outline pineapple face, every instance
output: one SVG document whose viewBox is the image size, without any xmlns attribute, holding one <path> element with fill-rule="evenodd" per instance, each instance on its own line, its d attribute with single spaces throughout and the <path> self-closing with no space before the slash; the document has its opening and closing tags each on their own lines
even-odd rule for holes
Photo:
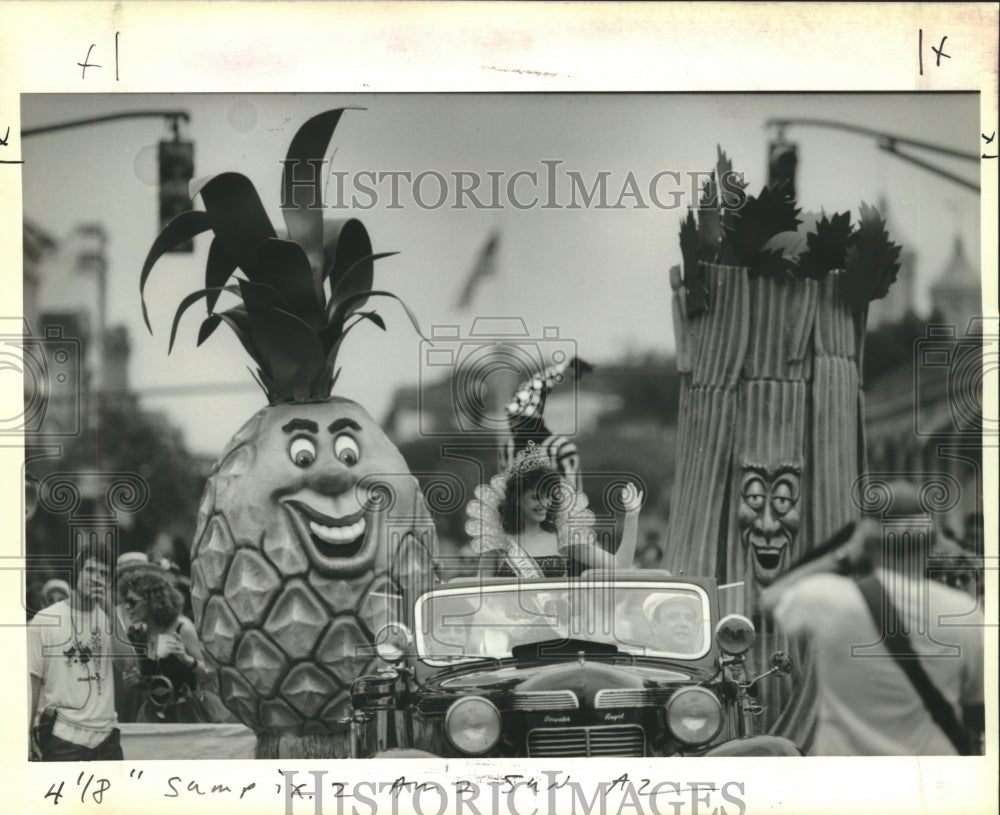
<svg viewBox="0 0 1000 815">
<path fill-rule="evenodd" d="M 251 507 L 265 509 L 266 539 L 283 541 L 290 550 L 279 557 L 296 560 L 305 555 L 312 567 L 328 577 L 345 577 L 371 570 L 379 553 L 384 518 L 379 518 L 380 488 L 390 490 L 393 498 L 411 498 L 415 487 L 402 456 L 374 420 L 358 404 L 340 398 L 324 403 L 273 407 L 266 410 L 254 443 L 256 450 L 252 479 L 241 479 L 242 499 Z"/>
<path fill-rule="evenodd" d="M 214 510 L 224 513 L 235 541 L 261 545 L 279 570 L 295 571 L 295 564 L 307 564 L 327 577 L 348 577 L 372 570 L 379 555 L 387 555 L 384 537 L 387 504 L 406 506 L 414 501 L 418 487 L 398 450 L 364 409 L 349 400 L 333 398 L 323 403 L 272 406 L 257 413 L 229 444 L 212 477 Z"/>
<path fill-rule="evenodd" d="M 339 732 L 349 711 L 349 686 L 357 676 L 379 668 L 373 649 L 374 634 L 389 621 L 402 619 L 404 592 L 430 580 L 433 525 L 417 483 L 397 449 L 366 411 L 349 400 L 333 398 L 321 403 L 272 405 L 258 412 L 232 439 L 206 485 L 192 552 L 192 597 L 199 634 L 218 672 L 224 701 L 241 721 L 257 731 L 299 734 Z"/>
</svg>

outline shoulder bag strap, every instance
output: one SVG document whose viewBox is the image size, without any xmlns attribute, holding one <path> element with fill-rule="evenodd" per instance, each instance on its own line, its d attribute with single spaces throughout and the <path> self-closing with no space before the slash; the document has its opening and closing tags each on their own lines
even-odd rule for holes
<svg viewBox="0 0 1000 815">
<path fill-rule="evenodd" d="M 898 615 L 883 586 L 873 573 L 857 579 L 857 584 L 867 604 L 875 623 L 877 632 L 881 634 L 886 648 L 905 673 L 920 697 L 932 719 L 944 733 L 960 755 L 970 755 L 967 739 L 952 707 L 934 684 L 924 669 L 907 636 L 903 633 Z"/>
</svg>

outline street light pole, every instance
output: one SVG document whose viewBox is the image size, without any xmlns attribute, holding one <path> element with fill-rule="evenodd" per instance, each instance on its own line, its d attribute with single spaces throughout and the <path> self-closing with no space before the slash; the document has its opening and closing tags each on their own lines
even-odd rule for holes
<svg viewBox="0 0 1000 815">
<path fill-rule="evenodd" d="M 191 116 L 184 110 L 141 110 L 102 115 L 25 129 L 20 132 L 22 140 L 28 137 L 75 128 L 90 126 L 101 123 L 128 119 L 149 118 L 158 118 L 176 121 L 181 120 L 188 123 Z"/>
<path fill-rule="evenodd" d="M 899 135 L 885 133 L 874 129 L 821 118 L 790 118 L 788 119 L 772 119 L 766 122 L 766 127 L 776 128 L 778 132 L 778 142 L 782 142 L 785 128 L 791 126 L 802 126 L 841 130 L 847 132 L 875 138 L 878 148 L 977 193 L 981 190 L 979 184 L 917 157 L 910 153 L 899 150 L 899 145 L 924 150 L 948 157 L 971 162 L 980 162 L 980 155 L 937 144 Z"/>
</svg>

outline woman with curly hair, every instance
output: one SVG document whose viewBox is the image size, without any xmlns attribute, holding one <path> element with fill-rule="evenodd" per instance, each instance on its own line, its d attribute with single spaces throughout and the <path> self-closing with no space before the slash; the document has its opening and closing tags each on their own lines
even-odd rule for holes
<svg viewBox="0 0 1000 815">
<path fill-rule="evenodd" d="M 198 689 L 198 675 L 205 670 L 204 654 L 192 621 L 180 614 L 184 598 L 172 584 L 167 574 L 156 568 L 147 568 L 128 572 L 119 579 L 119 591 L 126 612 L 130 618 L 129 637 L 140 653 L 146 653 L 141 662 L 141 671 L 148 688 L 148 697 L 138 712 L 137 722 L 186 723 L 220 721 L 218 710 L 211 711 L 217 705 L 221 708 L 221 701 Z"/>
<path fill-rule="evenodd" d="M 615 556 L 598 544 L 593 528 L 594 515 L 587 507 L 587 497 L 576 490 L 570 482 L 552 467 L 545 452 L 529 443 L 528 448 L 517 456 L 505 471 L 475 490 L 475 498 L 466 509 L 470 517 L 465 529 L 473 538 L 472 549 L 480 554 L 480 571 L 487 576 L 551 577 L 577 576 L 585 569 L 629 568 L 634 551 L 638 513 L 643 493 L 630 483 L 623 489 L 619 500 L 625 513 L 623 538 Z"/>
</svg>

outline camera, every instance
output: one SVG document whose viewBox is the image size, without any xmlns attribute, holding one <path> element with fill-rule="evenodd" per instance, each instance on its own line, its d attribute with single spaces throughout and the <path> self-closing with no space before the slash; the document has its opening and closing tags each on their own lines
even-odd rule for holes
<svg viewBox="0 0 1000 815">
<path fill-rule="evenodd" d="M 550 366 L 564 363 L 576 356 L 576 341 L 560 338 L 558 327 L 544 326 L 540 337 L 531 337 L 523 318 L 476 318 L 468 335 L 463 336 L 459 325 L 432 325 L 430 340 L 421 342 L 419 402 L 420 434 L 428 436 L 501 433 L 507 430 L 506 406 L 518 385 Z M 572 379 L 572 389 L 560 389 L 560 401 L 572 397 L 572 419 L 560 422 L 560 432 L 569 435 L 576 433 L 576 381 Z"/>
<path fill-rule="evenodd" d="M 33 336 L 25 320 L 7 320 L 0 324 L 0 372 L 23 376 L 23 402 L 19 405 L 12 400 L 0 412 L 0 435 L 26 435 L 50 437 L 75 436 L 81 431 L 82 345 L 78 338 L 64 336 L 62 325 L 47 325 L 43 337 Z M 17 394 L 16 388 L 4 387 L 5 394 Z M 20 329 L 6 332 L 2 328 Z"/>
<path fill-rule="evenodd" d="M 959 336 L 954 324 L 936 324 L 927 326 L 926 336 L 916 340 L 914 362 L 914 430 L 920 436 L 979 438 L 980 435 L 997 435 L 999 429 L 997 415 L 984 415 L 983 383 L 985 370 L 996 370 L 998 365 L 998 332 L 995 318 L 974 317 L 970 320 L 963 335 Z"/>
</svg>

